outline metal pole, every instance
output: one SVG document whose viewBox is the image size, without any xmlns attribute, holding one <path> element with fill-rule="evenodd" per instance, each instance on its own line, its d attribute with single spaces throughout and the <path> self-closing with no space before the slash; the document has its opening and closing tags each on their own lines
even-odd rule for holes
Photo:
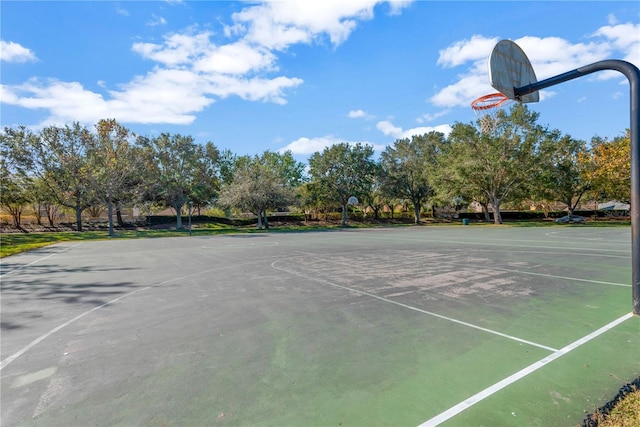
<svg viewBox="0 0 640 427">
<path fill-rule="evenodd" d="M 192 203 L 190 200 L 188 203 L 188 220 L 189 232 L 189 236 L 193 235 L 192 234 L 192 230 L 191 215 Z"/>
<path fill-rule="evenodd" d="M 640 315 L 640 177 L 640 70 L 631 63 L 620 60 L 604 60 L 528 85 L 518 88 L 514 88 L 516 99 L 527 94 L 598 71 L 609 70 L 619 71 L 628 78 L 630 86 L 630 110 L 631 176 L 631 228 L 632 262 L 632 289 L 633 311 L 634 315 Z"/>
</svg>

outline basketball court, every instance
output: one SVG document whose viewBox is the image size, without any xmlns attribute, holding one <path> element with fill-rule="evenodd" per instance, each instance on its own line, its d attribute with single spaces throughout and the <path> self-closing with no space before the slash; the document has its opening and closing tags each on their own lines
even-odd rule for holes
<svg viewBox="0 0 640 427">
<path fill-rule="evenodd" d="M 538 90 L 601 70 L 614 69 L 627 75 L 631 89 L 631 227 L 553 227 L 529 228 L 472 226 L 416 227 L 299 233 L 276 233 L 140 240 L 66 243 L 3 259 L 1 270 L 2 300 L 1 397 L 3 425 L 114 425 L 181 426 L 189 425 L 366 426 L 563 426 L 579 424 L 588 413 L 605 404 L 625 384 L 639 377 L 640 317 L 631 314 L 640 312 L 640 168 L 639 99 L 640 71 L 625 61 L 603 61 L 538 82 L 526 55 L 511 41 L 498 42 L 489 60 L 491 85 L 501 93 L 474 102 L 473 109 L 486 112 L 509 100 L 536 102 Z"/>
<path fill-rule="evenodd" d="M 608 402 L 622 385 L 640 376 L 639 346 L 640 318 L 631 314 L 630 228 L 566 226 L 524 228 L 475 226 L 413 227 L 153 239 L 97 241 L 60 244 L 1 260 L 2 300 L 1 394 L 2 425 L 138 425 L 161 426 L 209 425 L 350 426 L 401 425 L 490 426 L 563 426 L 579 424 L 587 413 Z"/>
</svg>

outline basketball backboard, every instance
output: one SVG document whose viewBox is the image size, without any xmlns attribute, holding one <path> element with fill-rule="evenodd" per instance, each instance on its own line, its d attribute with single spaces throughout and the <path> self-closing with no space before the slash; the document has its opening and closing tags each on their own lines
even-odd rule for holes
<svg viewBox="0 0 640 427">
<path fill-rule="evenodd" d="M 494 88 L 508 97 L 509 99 L 516 100 L 514 89 L 538 82 L 532 66 L 528 58 L 522 49 L 515 43 L 509 40 L 501 40 L 495 46 L 489 57 L 489 77 L 490 83 Z M 530 94 L 524 95 L 517 100 L 524 103 L 535 102 L 539 102 L 539 92 L 537 91 Z"/>
</svg>

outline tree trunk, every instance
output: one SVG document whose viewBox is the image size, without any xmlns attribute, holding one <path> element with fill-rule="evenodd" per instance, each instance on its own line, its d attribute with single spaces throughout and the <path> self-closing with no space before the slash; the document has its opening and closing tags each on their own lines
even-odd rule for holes
<svg viewBox="0 0 640 427">
<path fill-rule="evenodd" d="M 262 216 L 262 212 L 260 211 L 258 215 L 258 229 L 261 230 L 263 229 Z"/>
<path fill-rule="evenodd" d="M 21 223 L 22 207 L 20 206 L 9 206 L 8 209 L 12 217 L 14 223 L 14 227 L 21 228 Z"/>
<path fill-rule="evenodd" d="M 121 208 L 120 203 L 116 204 L 116 214 L 117 222 L 120 227 L 124 227 L 124 223 L 122 215 Z"/>
<path fill-rule="evenodd" d="M 107 200 L 107 211 L 108 219 L 109 229 L 108 233 L 109 237 L 113 237 L 115 235 L 114 231 L 113 218 L 113 204 L 111 200 Z"/>
<path fill-rule="evenodd" d="M 343 204 L 342 207 L 342 221 L 341 225 L 344 226 L 348 225 L 347 224 L 347 208 L 348 210 L 347 204 Z"/>
<path fill-rule="evenodd" d="M 50 226 L 53 227 L 55 224 L 55 219 L 57 212 L 57 208 L 56 206 L 51 204 L 52 205 L 46 205 L 47 218 Z"/>
<path fill-rule="evenodd" d="M 500 201 L 494 198 L 494 199 L 491 204 L 492 204 L 494 211 L 494 224 L 498 224 L 498 225 L 503 223 L 500 212 Z"/>
<path fill-rule="evenodd" d="M 181 230 L 183 229 L 182 220 L 182 209 L 181 211 L 183 204 L 181 203 L 179 204 L 174 205 L 174 208 L 176 212 L 176 230 Z"/>
<path fill-rule="evenodd" d="M 262 212 L 262 213 L 264 217 L 264 225 L 265 229 L 269 229 L 269 224 L 267 214 L 267 212 L 265 208 Z"/>
<path fill-rule="evenodd" d="M 76 205 L 74 209 L 75 209 L 76 219 L 76 225 L 77 231 L 81 232 L 83 231 L 82 226 L 82 220 L 81 213 L 82 215 L 82 210 L 80 206 Z"/>
<path fill-rule="evenodd" d="M 477 202 L 481 205 L 484 217 L 484 221 L 488 223 L 489 222 L 491 222 L 491 217 L 490 215 L 488 205 L 488 201 L 487 203 Z"/>
<path fill-rule="evenodd" d="M 35 203 L 32 207 L 34 212 L 35 218 L 36 216 L 37 225 L 42 226 L 42 217 L 41 206 L 39 203 Z"/>
</svg>

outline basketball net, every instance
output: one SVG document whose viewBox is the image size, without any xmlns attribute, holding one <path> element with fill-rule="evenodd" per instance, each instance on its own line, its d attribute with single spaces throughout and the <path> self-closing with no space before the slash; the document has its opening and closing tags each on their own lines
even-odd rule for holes
<svg viewBox="0 0 640 427">
<path fill-rule="evenodd" d="M 505 95 L 501 93 L 493 93 L 482 96 L 472 101 L 471 106 L 475 113 L 479 123 L 481 133 L 487 135 L 494 133 L 497 127 L 498 121 L 497 115 L 501 108 L 514 102 Z"/>
</svg>

